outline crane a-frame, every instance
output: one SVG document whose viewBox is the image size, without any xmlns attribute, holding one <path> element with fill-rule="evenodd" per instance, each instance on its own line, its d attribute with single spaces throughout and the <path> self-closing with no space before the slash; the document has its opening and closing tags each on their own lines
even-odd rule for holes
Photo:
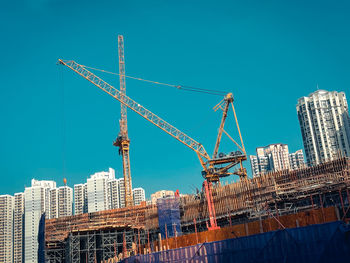
<svg viewBox="0 0 350 263">
<path fill-rule="evenodd" d="M 231 174 L 237 174 L 242 178 L 246 178 L 246 171 L 242 165 L 242 161 L 247 160 L 246 155 L 233 104 L 233 97 L 232 93 L 227 94 L 223 100 L 213 108 L 216 110 L 219 108 L 223 109 L 223 114 L 220 126 L 214 151 L 213 158 L 210 158 L 203 145 L 190 137 L 186 134 L 167 122 L 132 99 L 88 70 L 84 66 L 79 64 L 72 60 L 63 60 L 59 59 L 59 63 L 69 68 L 96 86 L 116 99 L 122 104 L 129 108 L 159 128 L 188 147 L 195 151 L 203 168 L 202 175 L 206 180 L 204 184 L 208 205 L 209 215 L 211 227 L 212 229 L 217 228 L 216 222 L 215 209 L 213 205 L 213 201 L 210 188 L 212 182 L 219 182 L 219 177 L 225 177 Z M 230 137 L 234 142 L 242 151 L 233 152 L 229 155 L 216 157 L 223 132 L 228 135 L 224 130 L 224 126 L 230 103 L 234 113 L 237 126 L 241 141 L 241 146 Z M 233 172 L 229 172 L 229 169 L 237 165 L 240 164 L 240 168 Z"/>
</svg>

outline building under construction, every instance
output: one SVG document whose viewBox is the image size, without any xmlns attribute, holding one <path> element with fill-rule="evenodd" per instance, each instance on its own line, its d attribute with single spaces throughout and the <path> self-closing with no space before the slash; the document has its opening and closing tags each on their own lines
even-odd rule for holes
<svg viewBox="0 0 350 263">
<path fill-rule="evenodd" d="M 220 229 L 207 231 L 210 226 L 210 217 L 205 192 L 172 199 L 160 199 L 156 205 L 141 204 L 137 206 L 47 220 L 45 226 L 45 253 L 47 262 L 103 262 L 111 259 L 115 260 L 138 254 L 191 245 L 201 242 L 232 238 L 232 231 L 227 235 L 222 234 L 226 228 L 242 226 L 244 230 L 240 235 L 248 235 L 266 232 L 283 227 L 296 227 L 338 220 L 347 221 L 350 214 L 349 210 L 350 162 L 349 157 L 336 160 L 308 168 L 291 171 L 286 170 L 267 174 L 250 179 L 243 179 L 237 182 L 225 185 L 215 185 L 212 190 L 212 202 L 214 206 L 217 224 Z M 190 242 L 185 238 L 197 234 L 197 238 Z M 253 231 L 249 224 L 256 224 L 257 228 Z M 167 245 L 162 241 L 167 240 Z"/>
</svg>

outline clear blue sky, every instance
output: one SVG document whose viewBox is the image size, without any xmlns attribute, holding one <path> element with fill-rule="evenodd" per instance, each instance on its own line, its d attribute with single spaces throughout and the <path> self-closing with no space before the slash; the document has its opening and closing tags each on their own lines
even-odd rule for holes
<svg viewBox="0 0 350 263">
<path fill-rule="evenodd" d="M 125 39 L 126 74 L 164 82 L 234 92 L 235 104 L 248 155 L 254 153 L 256 147 L 279 142 L 288 144 L 291 152 L 303 147 L 295 107 L 298 98 L 313 92 L 318 84 L 320 89 L 350 92 L 350 6 L 348 1 L 164 1 L 103 1 L 29 0 L 24 1 L 3 1 L 0 12 L 1 88 L 0 98 L 1 128 L 0 167 L 1 175 L 0 194 L 11 194 L 24 190 L 24 186 L 29 186 L 31 178 L 56 180 L 59 186 L 65 176 L 69 185 L 84 182 L 90 174 L 112 167 L 117 170 L 117 176 L 121 177 L 121 160 L 112 144 L 118 133 L 119 103 L 68 69 L 55 65 L 58 58 L 75 59 L 78 63 L 117 72 L 117 34 L 123 34 Z M 129 133 L 131 140 L 131 158 L 133 185 L 145 187 L 147 194 L 162 189 L 178 189 L 182 192 L 193 192 L 193 187 L 201 187 L 201 169 L 195 153 L 129 110 Z M 160 86 L 156 86 L 127 79 L 127 94 L 203 144 L 211 155 L 221 115 L 211 108 L 222 98 L 203 94 L 186 92 Z M 223 151 L 235 150 L 234 145 L 225 139 Z M 102 74 L 111 84 L 118 85 L 117 78 Z M 233 118 L 227 121 L 227 130 L 233 132 Z"/>
</svg>

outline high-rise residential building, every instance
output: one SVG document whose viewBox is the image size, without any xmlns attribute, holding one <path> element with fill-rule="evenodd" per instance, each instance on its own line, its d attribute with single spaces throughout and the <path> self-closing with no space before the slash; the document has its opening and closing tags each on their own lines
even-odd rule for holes
<svg viewBox="0 0 350 263">
<path fill-rule="evenodd" d="M 281 170 L 290 169 L 289 154 L 288 145 L 279 143 L 277 144 L 271 144 L 265 147 L 258 147 L 256 150 L 257 154 L 256 156 L 252 155 L 250 157 L 251 165 L 254 178 L 255 177 L 271 171 L 277 171 Z"/>
<path fill-rule="evenodd" d="M 152 204 L 156 204 L 158 199 L 163 198 L 172 197 L 176 196 L 175 195 L 174 191 L 168 190 L 161 190 L 156 192 L 152 194 L 151 195 L 151 200 Z"/>
<path fill-rule="evenodd" d="M 42 261 L 40 255 L 42 255 L 43 251 L 39 251 L 39 240 L 43 240 L 44 237 L 39 236 L 39 231 L 43 226 L 43 220 L 45 215 L 49 219 L 50 207 L 50 190 L 57 187 L 55 181 L 39 181 L 32 178 L 31 187 L 26 187 L 24 192 L 25 206 L 24 242 L 25 243 L 24 254 L 24 263 L 36 263 Z"/>
<path fill-rule="evenodd" d="M 119 199 L 119 206 L 120 208 L 125 207 L 125 191 L 124 178 L 120 178 L 118 179 L 117 180 L 118 189 Z"/>
<path fill-rule="evenodd" d="M 87 183 L 83 183 L 85 184 L 78 184 L 74 185 L 74 214 L 76 215 L 86 213 L 88 212 L 87 205 Z"/>
<path fill-rule="evenodd" d="M 87 192 L 88 208 L 88 213 L 106 210 L 108 209 L 107 188 L 107 180 L 108 179 L 103 176 L 96 176 L 96 175 L 86 180 L 88 181 L 87 182 Z"/>
<path fill-rule="evenodd" d="M 56 218 L 61 217 L 68 216 L 72 215 L 73 197 L 73 189 L 67 186 L 60 186 L 62 187 L 50 189 L 49 193 L 50 201 L 50 209 L 49 218 Z"/>
<path fill-rule="evenodd" d="M 88 212 L 88 213 L 100 211 L 125 207 L 125 193 L 124 178 L 115 179 L 115 170 L 109 167 L 109 170 L 95 173 L 90 176 L 85 184 L 78 184 L 74 185 L 74 214 L 80 214 Z M 135 188 L 133 191 L 133 197 L 137 199 L 135 203 L 137 205 L 144 201 L 145 201 L 145 193 L 144 189 L 140 188 Z"/>
<path fill-rule="evenodd" d="M 280 144 L 275 144 L 267 145 L 269 146 L 263 148 L 265 154 L 268 158 L 269 162 L 269 169 L 273 171 L 276 171 L 290 169 L 289 156 L 289 152 L 288 145 L 279 143 Z"/>
<path fill-rule="evenodd" d="M 108 180 L 108 189 L 109 195 L 108 193 L 109 199 L 109 209 L 113 209 L 120 208 L 120 203 L 119 190 L 118 179 Z"/>
<path fill-rule="evenodd" d="M 305 166 L 304 155 L 302 150 L 301 149 L 293 153 L 290 153 L 289 156 L 289 160 L 291 169 L 294 170 L 302 168 L 306 167 Z"/>
<path fill-rule="evenodd" d="M 13 221 L 14 201 L 14 197 L 9 195 L 1 195 L 0 198 L 0 262 L 7 263 L 13 263 Z"/>
<path fill-rule="evenodd" d="M 307 161 L 308 165 L 315 165 L 327 161 L 336 159 L 342 156 L 350 156 L 350 125 L 349 110 L 345 94 L 344 92 L 318 90 L 308 95 L 308 97 L 303 97 L 299 99 L 296 107 Z"/>
<path fill-rule="evenodd" d="M 121 207 L 120 198 L 120 189 L 124 187 L 124 185 L 120 186 L 121 179 L 115 179 L 115 170 L 110 167 L 108 171 L 98 172 L 90 176 L 85 184 L 78 184 L 74 185 L 74 214 L 81 214 L 83 213 L 101 211 L 111 209 L 115 209 Z"/>
<path fill-rule="evenodd" d="M 49 193 L 50 203 L 49 201 L 50 206 L 48 215 L 49 219 L 53 218 L 57 218 L 58 216 L 58 188 L 52 188 L 54 189 L 50 189 Z"/>
<path fill-rule="evenodd" d="M 58 188 L 58 217 L 60 217 L 71 216 L 73 213 L 73 190 L 71 187 L 67 186 L 62 186 Z"/>
<path fill-rule="evenodd" d="M 112 206 L 111 201 L 118 197 L 110 196 L 118 191 L 114 191 L 113 188 L 112 182 L 116 180 L 115 177 L 115 172 L 113 168 L 109 168 L 108 172 L 99 172 L 92 175 L 87 180 L 87 192 L 88 212 L 94 212 L 106 210 L 110 209 Z"/>
<path fill-rule="evenodd" d="M 249 157 L 252 171 L 253 177 L 258 176 L 260 174 L 259 167 L 259 162 L 257 156 L 253 155 L 250 155 Z"/>
<path fill-rule="evenodd" d="M 263 154 L 259 154 L 259 150 L 258 152 L 258 155 L 251 155 L 249 156 L 251 165 L 252 171 L 254 177 L 263 174 L 267 173 L 269 170 L 269 158 Z"/>
<path fill-rule="evenodd" d="M 13 262 L 16 263 L 22 263 L 23 261 L 24 249 L 24 193 L 16 193 L 14 196 L 14 209 L 13 230 Z"/>
<path fill-rule="evenodd" d="M 140 188 L 136 188 L 132 190 L 133 195 L 134 205 L 140 205 L 141 203 L 142 202 L 146 200 L 145 195 L 145 190 L 143 188 L 139 187 Z"/>
</svg>

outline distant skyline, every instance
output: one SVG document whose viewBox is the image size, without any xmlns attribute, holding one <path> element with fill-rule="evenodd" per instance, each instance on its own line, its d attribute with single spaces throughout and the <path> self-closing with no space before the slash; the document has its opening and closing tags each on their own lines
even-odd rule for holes
<svg viewBox="0 0 350 263">
<path fill-rule="evenodd" d="M 0 194 L 12 194 L 24 191 L 24 186 L 29 186 L 32 178 L 39 180 L 55 180 L 59 186 L 63 184 L 63 177 L 67 178 L 69 187 L 84 182 L 91 174 L 111 168 L 116 169 L 116 177 L 122 177 L 122 162 L 117 149 L 112 144 L 119 130 L 120 103 L 66 68 L 56 65 L 57 58 L 72 59 L 81 64 L 116 72 L 118 68 L 117 35 L 122 33 L 125 43 L 126 74 L 162 82 L 230 92 L 234 94 L 234 103 L 248 156 L 254 154 L 256 147 L 277 143 L 288 144 L 291 153 L 304 148 L 296 111 L 297 100 L 319 89 L 345 92 L 349 102 L 350 90 L 350 3 L 346 1 L 177 1 L 73 1 L 42 0 L 38 1 L 4 2 L 0 11 L 2 39 L 0 46 L 2 51 L 1 68 L 0 108 L 2 128 L 0 132 L 0 168 L 2 180 Z M 134 113 L 128 110 L 129 136 L 131 140 L 130 158 L 133 185 L 143 187 L 148 195 L 162 189 L 190 193 L 202 184 L 201 167 L 195 153 Z M 126 79 L 127 94 L 135 100 L 204 145 L 210 155 L 213 150 L 221 114 L 211 110 L 223 97 L 185 91 Z M 95 73 L 118 88 L 119 82 L 117 77 L 97 72 Z M 230 140 L 224 137 L 222 152 L 237 150 Z M 228 118 L 226 131 L 234 133 L 234 119 Z M 244 166 L 250 170 L 248 159 Z"/>
</svg>

